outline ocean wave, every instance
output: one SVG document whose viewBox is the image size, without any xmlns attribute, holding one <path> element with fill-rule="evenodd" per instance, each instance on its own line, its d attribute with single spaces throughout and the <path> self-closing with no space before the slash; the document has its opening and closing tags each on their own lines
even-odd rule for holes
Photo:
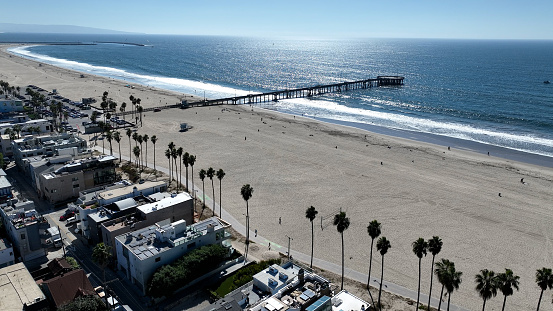
<svg viewBox="0 0 553 311">
<path fill-rule="evenodd" d="M 331 100 L 317 99 L 293 99 L 280 101 L 278 105 L 280 109 L 287 110 L 293 113 L 299 112 L 308 116 L 348 122 L 369 124 L 389 128 L 419 132 L 467 140 L 546 156 L 553 157 L 553 140 L 533 135 L 523 135 L 497 131 L 492 129 L 478 128 L 473 126 L 451 122 L 443 122 L 402 114 L 378 111 L 368 109 L 349 107 Z"/>
<path fill-rule="evenodd" d="M 204 95 L 208 98 L 217 98 L 237 96 L 241 96 L 249 94 L 253 94 L 257 93 L 246 90 L 210 83 L 185 79 L 139 74 L 116 68 L 88 64 L 60 58 L 56 58 L 33 52 L 27 49 L 34 46 L 15 47 L 8 49 L 8 51 L 20 56 L 56 66 L 81 72 L 106 77 L 118 79 L 133 83 L 165 89 L 178 92 L 200 96 Z"/>
</svg>

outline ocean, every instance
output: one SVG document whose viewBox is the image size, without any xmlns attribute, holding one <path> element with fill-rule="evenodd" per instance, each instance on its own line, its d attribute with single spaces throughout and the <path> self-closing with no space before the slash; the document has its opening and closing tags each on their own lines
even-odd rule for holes
<svg viewBox="0 0 553 311">
<path fill-rule="evenodd" d="M 259 105 L 265 108 L 368 129 L 374 131 L 484 152 L 492 150 L 518 160 L 539 155 L 541 165 L 551 165 L 553 154 L 553 84 L 543 83 L 553 79 L 553 41 L 462 40 L 430 39 L 351 39 L 343 40 L 273 39 L 205 36 L 10 34 L 1 33 L 0 42 L 35 42 L 30 46 L 9 49 L 13 53 L 54 65 L 93 74 L 209 98 L 218 98 L 371 78 L 381 75 L 400 75 L 405 77 L 405 85 L 398 87 L 382 87 L 318 96 L 307 99 L 282 100 Z M 118 42 L 93 45 L 40 45 L 39 42 Z M 119 43 L 137 43 L 143 46 Z"/>
</svg>

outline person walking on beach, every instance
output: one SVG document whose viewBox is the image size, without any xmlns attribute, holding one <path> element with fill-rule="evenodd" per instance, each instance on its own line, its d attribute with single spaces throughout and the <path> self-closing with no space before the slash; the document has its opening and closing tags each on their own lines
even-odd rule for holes
<svg viewBox="0 0 553 311">
<path fill-rule="evenodd" d="M 279 217 L 279 225 L 281 225 L 281 217 Z"/>
</svg>

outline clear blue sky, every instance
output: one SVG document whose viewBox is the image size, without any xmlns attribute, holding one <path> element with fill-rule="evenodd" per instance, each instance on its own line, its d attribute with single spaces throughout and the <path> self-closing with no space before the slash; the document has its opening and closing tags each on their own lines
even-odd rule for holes
<svg viewBox="0 0 553 311">
<path fill-rule="evenodd" d="M 528 1 L 512 0 L 422 0 L 337 1 L 241 0 L 228 1 L 216 0 L 189 1 L 181 0 L 168 1 L 144 0 L 127 1 L 113 0 L 80 1 L 9 0 L 2 3 L 0 22 L 27 24 L 72 25 L 154 34 L 220 35 L 268 37 L 292 36 L 305 37 L 381 37 L 404 38 L 462 38 L 485 39 L 553 39 L 553 0 L 532 0 Z"/>
</svg>

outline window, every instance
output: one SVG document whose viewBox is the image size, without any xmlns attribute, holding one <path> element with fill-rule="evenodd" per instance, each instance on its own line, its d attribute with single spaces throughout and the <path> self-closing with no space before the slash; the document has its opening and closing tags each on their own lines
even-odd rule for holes
<svg viewBox="0 0 553 311">
<path fill-rule="evenodd" d="M 160 262 L 161 258 L 162 257 L 157 257 L 156 259 L 155 257 L 155 262 Z"/>
<path fill-rule="evenodd" d="M 79 184 L 75 184 L 74 183 L 73 188 L 79 188 Z"/>
<path fill-rule="evenodd" d="M 73 176 L 72 181 L 78 181 L 78 177 L 74 177 Z"/>
<path fill-rule="evenodd" d="M 21 240 L 25 240 L 25 234 L 22 233 L 21 236 Z"/>
</svg>

